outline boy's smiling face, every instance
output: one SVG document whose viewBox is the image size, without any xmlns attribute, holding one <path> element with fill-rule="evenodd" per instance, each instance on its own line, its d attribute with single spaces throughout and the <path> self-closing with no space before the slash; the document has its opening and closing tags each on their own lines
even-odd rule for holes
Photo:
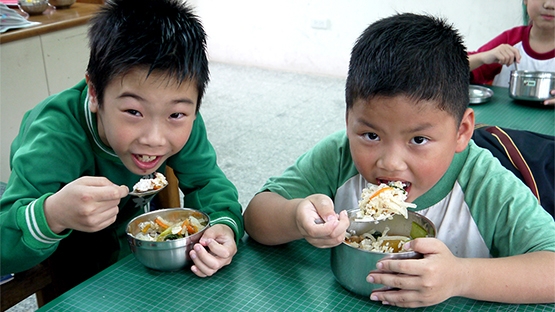
<svg viewBox="0 0 555 312">
<path fill-rule="evenodd" d="M 176 81 L 170 78 L 164 73 L 153 72 L 146 78 L 147 70 L 141 69 L 135 69 L 122 76 L 114 79 L 107 85 L 102 106 L 98 103 L 93 86 L 89 85 L 89 107 L 92 112 L 97 114 L 98 133 L 103 143 L 112 148 L 129 170 L 134 173 L 140 175 L 150 174 L 158 169 L 164 161 L 181 150 L 188 140 L 196 117 L 197 91 L 196 85 L 191 81 L 186 81 L 178 85 Z"/>
<path fill-rule="evenodd" d="M 455 153 L 463 151 L 471 138 L 474 126 L 474 117 L 472 109 L 467 109 L 459 128 L 453 116 L 444 111 L 439 110 L 434 102 L 422 101 L 417 103 L 405 96 L 376 97 L 368 101 L 358 99 L 347 113 L 347 131 L 352 157 L 357 169 L 367 181 L 376 184 L 391 181 L 404 181 L 407 185 L 408 196 L 407 201 L 411 202 L 432 188 L 444 174 L 451 163 Z"/>
</svg>

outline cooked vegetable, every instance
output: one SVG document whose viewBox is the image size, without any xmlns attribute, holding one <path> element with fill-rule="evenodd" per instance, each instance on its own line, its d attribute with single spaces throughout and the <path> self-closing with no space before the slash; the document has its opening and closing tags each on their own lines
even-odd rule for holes
<svg viewBox="0 0 555 312">
<path fill-rule="evenodd" d="M 413 221 L 412 224 L 410 235 L 412 239 L 429 236 L 428 235 L 428 233 L 426 229 L 425 229 L 419 224 Z"/>
<path fill-rule="evenodd" d="M 162 218 L 163 217 L 157 216 L 155 220 L 156 224 L 157 224 L 164 229 L 168 228 L 170 225 L 171 224 Z"/>
<path fill-rule="evenodd" d="M 134 235 L 137 239 L 149 241 L 160 241 L 173 240 L 190 236 L 198 232 L 207 226 L 207 220 L 200 214 L 194 214 L 201 217 L 200 220 L 192 215 L 186 218 L 180 218 L 173 223 L 158 216 L 152 221 L 141 222 L 138 226 L 140 230 L 137 234 Z"/>
<path fill-rule="evenodd" d="M 345 243 L 353 247 L 358 248 L 369 251 L 377 252 L 390 253 L 394 253 L 401 252 L 404 243 L 410 241 L 410 237 L 397 235 L 387 235 L 390 228 L 386 227 L 383 234 L 373 230 L 369 232 L 364 233 L 360 235 L 351 235 L 347 233 L 345 240 Z"/>
</svg>

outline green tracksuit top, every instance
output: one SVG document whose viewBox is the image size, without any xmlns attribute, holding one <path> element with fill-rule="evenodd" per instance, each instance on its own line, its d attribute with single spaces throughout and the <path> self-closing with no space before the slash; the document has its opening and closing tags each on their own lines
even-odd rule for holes
<svg viewBox="0 0 555 312">
<path fill-rule="evenodd" d="M 462 153 L 457 153 L 444 176 L 427 192 L 414 201 L 417 207 L 409 209 L 425 216 L 435 224 L 437 231 L 437 238 L 443 241 L 455 256 L 470 258 L 502 257 L 542 250 L 555 251 L 555 223 L 551 215 L 544 210 L 527 186 L 511 172 L 502 166 L 499 162 L 488 150 L 479 147 L 471 140 L 468 147 Z M 368 183 L 356 169 L 351 157 L 348 140 L 345 131 L 340 131 L 324 139 L 303 155 L 280 176 L 270 178 L 260 191 L 271 191 L 287 198 L 304 198 L 309 195 L 318 193 L 327 195 L 333 199 L 336 212 L 358 208 L 358 203 L 362 190 Z"/>
<path fill-rule="evenodd" d="M 118 219 L 107 228 L 95 233 L 85 233 L 74 230 L 67 230 L 60 234 L 53 233 L 48 227 L 43 208 L 45 199 L 69 183 L 82 176 L 104 176 L 117 185 L 126 185 L 131 189 L 142 176 L 131 173 L 122 163 L 113 150 L 102 143 L 98 135 L 95 115 L 88 110 L 87 87 L 84 80 L 72 88 L 50 97 L 25 114 L 18 135 L 11 146 L 10 163 L 12 171 L 5 192 L 0 200 L 1 274 L 14 273 L 28 269 L 53 255 L 70 279 L 75 277 L 77 282 L 92 275 L 130 253 L 125 232 L 127 224 L 132 218 L 144 212 L 148 200 L 127 196 L 120 201 Z M 179 186 L 184 194 L 184 206 L 201 210 L 209 214 L 212 224 L 224 224 L 233 229 L 237 242 L 243 235 L 244 231 L 241 207 L 236 189 L 217 165 L 215 151 L 208 140 L 203 119 L 199 113 L 194 123 L 189 140 L 179 153 L 171 157 L 159 169 L 163 173 L 166 164 L 173 168 L 179 181 Z"/>
</svg>

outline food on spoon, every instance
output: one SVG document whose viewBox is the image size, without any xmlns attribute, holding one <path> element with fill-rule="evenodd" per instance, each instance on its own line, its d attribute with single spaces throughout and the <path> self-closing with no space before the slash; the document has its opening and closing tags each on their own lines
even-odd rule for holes
<svg viewBox="0 0 555 312">
<path fill-rule="evenodd" d="M 386 184 L 382 183 L 379 185 L 369 183 L 367 187 L 363 189 L 360 202 L 359 200 L 359 210 L 354 221 L 372 221 L 376 222 L 392 218 L 396 214 L 402 215 L 406 218 L 408 218 L 407 208 L 416 208 L 415 204 L 405 202 L 408 193 L 404 190 L 404 184 L 400 180 Z"/>
<path fill-rule="evenodd" d="M 139 180 L 140 181 L 136 183 L 133 188 L 133 192 L 139 193 L 143 193 L 148 191 L 157 190 L 158 190 L 166 186 L 168 183 L 164 175 L 158 172 L 156 172 L 154 178 L 143 178 Z"/>
<path fill-rule="evenodd" d="M 197 218 L 193 215 L 187 217 L 179 218 L 176 220 L 171 222 L 158 215 L 154 220 L 146 221 L 139 223 L 137 227 L 141 230 L 137 234 L 133 235 L 136 239 L 148 241 L 162 241 L 173 240 L 190 236 L 198 232 L 207 226 L 207 221 L 200 213 Z"/>
</svg>

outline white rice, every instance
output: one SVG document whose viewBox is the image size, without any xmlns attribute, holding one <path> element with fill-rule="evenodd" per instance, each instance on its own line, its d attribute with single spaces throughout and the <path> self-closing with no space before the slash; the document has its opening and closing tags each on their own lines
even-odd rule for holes
<svg viewBox="0 0 555 312">
<path fill-rule="evenodd" d="M 416 208 L 415 204 L 405 202 L 408 193 L 403 188 L 403 183 L 398 181 L 388 184 L 384 184 L 376 185 L 369 183 L 367 187 L 363 189 L 359 203 L 359 209 L 355 221 L 373 221 L 377 222 L 383 220 L 390 219 L 396 214 L 402 215 L 406 218 L 408 218 L 408 213 L 407 208 Z"/>
<path fill-rule="evenodd" d="M 133 190 L 135 192 L 145 192 L 151 190 L 159 189 L 167 185 L 168 183 L 164 175 L 158 172 L 155 173 L 155 178 L 149 179 L 145 178 L 141 179 L 134 185 Z"/>
</svg>

